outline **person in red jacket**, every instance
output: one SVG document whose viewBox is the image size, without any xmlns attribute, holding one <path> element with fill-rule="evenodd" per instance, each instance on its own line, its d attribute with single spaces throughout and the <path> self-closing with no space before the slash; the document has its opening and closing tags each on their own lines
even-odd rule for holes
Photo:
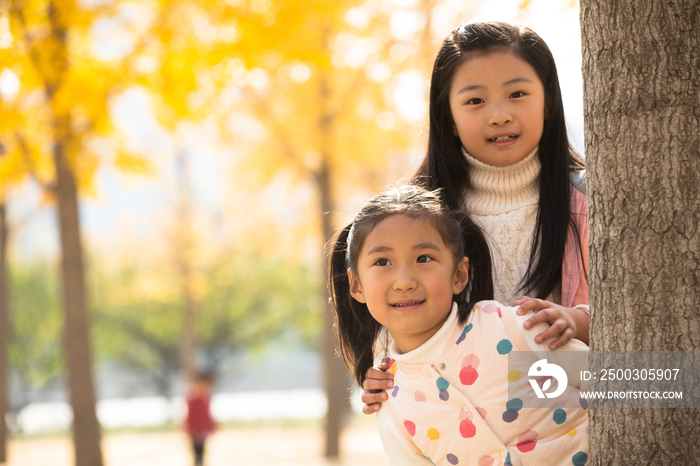
<svg viewBox="0 0 700 466">
<path fill-rule="evenodd" d="M 208 373 L 198 373 L 186 397 L 187 407 L 187 415 L 185 421 L 185 429 L 192 441 L 195 460 L 195 466 L 203 466 L 204 449 L 206 438 L 215 430 L 216 424 L 210 412 L 210 402 L 213 379 L 212 375 Z"/>
</svg>

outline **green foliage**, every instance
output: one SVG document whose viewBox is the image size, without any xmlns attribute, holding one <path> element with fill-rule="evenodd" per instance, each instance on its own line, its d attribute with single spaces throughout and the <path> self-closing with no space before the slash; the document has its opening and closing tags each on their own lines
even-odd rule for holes
<svg viewBox="0 0 700 466">
<path fill-rule="evenodd" d="M 39 389 L 53 381 L 61 375 L 64 365 L 62 346 L 62 331 L 63 325 L 56 276 L 56 264 L 42 261 L 31 264 L 11 267 L 10 276 L 10 309 L 11 315 L 9 355 L 10 368 L 21 376 L 32 386 Z"/>
<path fill-rule="evenodd" d="M 292 332 L 301 337 L 302 342 L 310 346 L 316 344 L 320 320 L 321 302 L 316 295 L 323 278 L 308 267 L 276 259 L 251 254 L 238 256 L 223 255 L 218 263 L 202 274 L 200 297 L 196 307 L 196 332 L 198 344 L 207 356 L 240 350 L 260 349 L 283 333 Z M 94 331 L 97 353 L 101 359 L 118 361 L 139 371 L 161 371 L 173 373 L 179 371 L 184 301 L 176 282 L 166 280 L 167 272 L 156 265 L 137 265 L 133 263 L 112 273 L 102 271 L 93 265 L 92 285 L 94 308 Z M 151 280 L 157 276 L 165 280 Z"/>
<path fill-rule="evenodd" d="M 197 324 L 198 341 L 207 348 L 225 347 L 230 349 L 249 348 L 260 348 L 286 331 L 298 332 L 307 345 L 315 344 L 320 320 L 321 304 L 317 294 L 322 278 L 310 267 L 252 254 L 244 254 L 220 263 L 211 271 L 208 288 L 199 306 Z"/>
<path fill-rule="evenodd" d="M 198 343 L 205 353 L 259 350 L 290 332 L 305 345 L 311 347 L 317 344 L 323 301 L 316 293 L 323 279 L 312 267 L 255 254 L 226 256 L 207 273 L 202 298 L 198 306 L 196 329 Z M 135 370 L 153 373 L 156 378 L 176 373 L 180 367 L 183 301 L 177 292 L 171 294 L 158 290 L 159 282 L 148 282 L 144 277 L 165 274 L 158 266 L 129 265 L 110 273 L 99 267 L 99 260 L 94 257 L 90 283 L 92 310 L 91 316 L 95 350 L 99 359 L 120 362 Z M 64 368 L 62 341 L 63 324 L 57 280 L 57 264 L 45 260 L 33 263 L 15 265 L 11 270 L 11 305 L 10 366 L 35 389 L 40 389 L 60 377 Z"/>
</svg>

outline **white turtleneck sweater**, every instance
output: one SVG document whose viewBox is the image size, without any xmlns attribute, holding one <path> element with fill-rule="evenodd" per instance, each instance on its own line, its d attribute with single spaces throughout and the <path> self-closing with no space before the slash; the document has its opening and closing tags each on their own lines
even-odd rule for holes
<svg viewBox="0 0 700 466">
<path fill-rule="evenodd" d="M 535 228 L 539 198 L 539 178 L 541 166 L 536 149 L 524 159 L 516 164 L 505 167 L 495 167 L 481 162 L 462 149 L 470 167 L 470 179 L 471 185 L 465 197 L 465 207 L 476 223 L 482 228 L 490 247 L 493 265 L 494 299 L 506 305 L 510 305 L 523 294 L 521 282 L 527 270 Z"/>
</svg>

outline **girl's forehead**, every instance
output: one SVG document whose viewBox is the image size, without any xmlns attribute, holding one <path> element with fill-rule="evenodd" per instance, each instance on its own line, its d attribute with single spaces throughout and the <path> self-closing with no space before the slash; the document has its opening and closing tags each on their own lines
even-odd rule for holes
<svg viewBox="0 0 700 466">
<path fill-rule="evenodd" d="M 533 74 L 539 82 L 539 75 L 533 66 L 527 61 L 515 53 L 514 49 L 500 47 L 485 51 L 481 51 L 469 52 L 463 62 L 456 68 L 454 79 L 467 78 L 479 81 L 507 80 L 515 76 L 515 74 Z"/>
<path fill-rule="evenodd" d="M 366 236 L 365 243 L 363 247 L 365 250 L 379 243 L 387 243 L 398 242 L 404 240 L 416 241 L 423 240 L 439 241 L 439 246 L 444 247 L 444 242 L 440 233 L 434 224 L 429 218 L 420 216 L 416 217 L 402 214 L 393 214 L 379 221 Z"/>
<path fill-rule="evenodd" d="M 385 217 L 375 224 L 373 230 L 380 228 L 399 228 L 402 226 L 424 226 L 436 230 L 432 222 L 425 216 L 414 216 L 406 214 L 397 213 Z"/>
</svg>

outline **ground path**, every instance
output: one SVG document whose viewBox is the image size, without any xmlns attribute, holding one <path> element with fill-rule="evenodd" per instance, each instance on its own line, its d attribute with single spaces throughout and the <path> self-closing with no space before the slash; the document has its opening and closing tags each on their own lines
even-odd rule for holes
<svg viewBox="0 0 700 466">
<path fill-rule="evenodd" d="M 323 442 L 323 431 L 317 426 L 310 425 L 294 426 L 233 427 L 220 429 L 207 444 L 207 466 L 388 466 L 377 435 L 373 416 L 355 415 L 343 435 L 342 442 L 343 458 L 337 462 L 327 462 L 322 458 Z M 187 438 L 182 432 L 170 431 L 166 432 L 122 433 L 106 434 L 103 439 L 103 451 L 106 466 L 191 466 L 192 459 Z M 69 437 L 55 437 L 33 438 L 10 440 L 7 466 L 72 466 L 72 444 Z"/>
</svg>

